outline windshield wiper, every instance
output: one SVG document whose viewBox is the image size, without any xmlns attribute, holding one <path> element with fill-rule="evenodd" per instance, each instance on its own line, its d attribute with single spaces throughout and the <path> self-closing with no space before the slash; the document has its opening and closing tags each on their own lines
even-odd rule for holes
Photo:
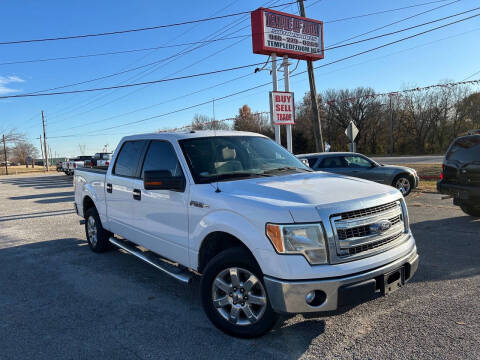
<svg viewBox="0 0 480 360">
<path fill-rule="evenodd" d="M 266 170 L 265 169 L 264 174 L 269 174 L 277 172 L 292 171 L 292 170 L 297 171 L 313 172 L 313 170 L 305 168 L 296 167 L 290 166 L 286 166 L 284 167 L 277 168 Z"/>
</svg>

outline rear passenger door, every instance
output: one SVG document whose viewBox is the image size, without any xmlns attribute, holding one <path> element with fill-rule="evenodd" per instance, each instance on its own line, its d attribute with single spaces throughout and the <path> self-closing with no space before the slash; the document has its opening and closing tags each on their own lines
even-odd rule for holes
<svg viewBox="0 0 480 360">
<path fill-rule="evenodd" d="M 348 175 L 349 170 L 343 156 L 337 155 L 339 156 L 328 156 L 320 160 L 317 164 L 315 170 L 325 171 L 344 175 Z"/>
<path fill-rule="evenodd" d="M 141 199 L 134 204 L 134 223 L 137 230 L 133 241 L 162 256 L 185 265 L 189 266 L 188 247 L 188 216 L 187 212 L 188 204 L 188 185 L 183 192 L 168 190 L 145 190 L 142 179 L 138 186 L 141 190 Z M 173 146 L 170 142 L 162 140 L 152 140 L 148 146 L 139 177 L 143 179 L 145 171 L 169 171 L 173 176 L 186 177 Z"/>
<path fill-rule="evenodd" d="M 133 207 L 136 201 L 134 198 L 134 190 L 140 181 L 139 169 L 140 161 L 145 150 L 146 141 L 142 140 L 136 141 L 128 141 L 124 142 L 115 160 L 115 164 L 112 168 L 111 173 L 107 173 L 106 182 L 106 192 L 107 214 L 109 222 L 109 230 L 116 234 L 118 234 L 127 239 L 133 238 L 135 234 L 133 219 Z"/>
</svg>

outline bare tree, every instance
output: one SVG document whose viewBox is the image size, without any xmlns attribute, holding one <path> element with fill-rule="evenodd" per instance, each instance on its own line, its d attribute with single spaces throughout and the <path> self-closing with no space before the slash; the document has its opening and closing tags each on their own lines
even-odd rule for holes
<svg viewBox="0 0 480 360">
<path fill-rule="evenodd" d="M 204 115 L 196 114 L 195 113 L 193 120 L 192 119 L 191 129 L 194 130 L 229 130 L 230 126 L 224 121 L 216 121 Z"/>
<path fill-rule="evenodd" d="M 258 133 L 271 137 L 275 136 L 274 135 L 273 127 L 272 127 L 268 118 L 262 114 L 258 113 L 253 113 L 248 105 L 243 105 L 239 110 L 239 114 L 235 118 L 234 122 L 233 129 L 239 131 L 246 131 Z"/>
<path fill-rule="evenodd" d="M 31 157 L 33 159 L 37 157 L 38 157 L 39 152 L 38 150 L 33 144 L 26 141 L 20 141 L 15 143 L 11 150 L 12 157 L 11 158 L 14 162 L 18 162 L 23 164 L 27 163 L 26 162 L 27 157 Z"/>
</svg>

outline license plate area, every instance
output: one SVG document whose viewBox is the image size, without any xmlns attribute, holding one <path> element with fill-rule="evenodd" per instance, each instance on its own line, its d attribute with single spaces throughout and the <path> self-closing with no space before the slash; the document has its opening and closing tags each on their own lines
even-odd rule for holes
<svg viewBox="0 0 480 360">
<path fill-rule="evenodd" d="M 381 288 L 382 295 L 387 295 L 397 290 L 402 287 L 405 283 L 405 266 L 388 273 L 383 276 L 383 285 Z"/>
</svg>

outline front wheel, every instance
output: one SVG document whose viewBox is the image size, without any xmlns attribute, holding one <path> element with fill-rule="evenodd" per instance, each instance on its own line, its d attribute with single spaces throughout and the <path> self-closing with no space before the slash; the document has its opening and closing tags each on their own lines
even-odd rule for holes
<svg viewBox="0 0 480 360">
<path fill-rule="evenodd" d="M 392 185 L 396 188 L 405 196 L 409 195 L 413 187 L 412 181 L 409 176 L 405 175 L 398 175 L 394 180 Z"/>
<path fill-rule="evenodd" d="M 463 204 L 459 207 L 461 207 L 462 211 L 468 215 L 475 217 L 480 217 L 480 206 L 476 206 Z"/>
<path fill-rule="evenodd" d="M 244 338 L 251 338 L 261 336 L 270 330 L 277 320 L 278 316 L 272 309 L 263 281 L 263 275 L 258 265 L 249 253 L 241 248 L 233 248 L 221 252 L 210 261 L 204 272 L 201 285 L 201 294 L 203 306 L 207 316 L 217 328 L 231 335 Z"/>
</svg>

